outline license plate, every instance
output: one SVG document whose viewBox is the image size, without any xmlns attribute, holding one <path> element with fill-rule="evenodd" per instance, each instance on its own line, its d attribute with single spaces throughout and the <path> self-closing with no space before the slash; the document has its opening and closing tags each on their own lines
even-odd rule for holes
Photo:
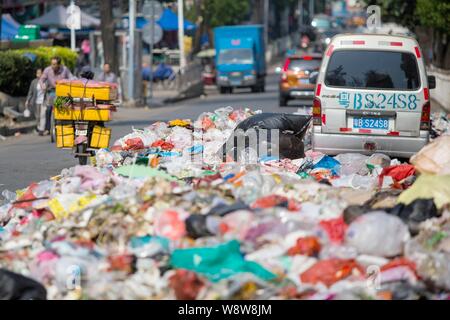
<svg viewBox="0 0 450 320">
<path fill-rule="evenodd" d="M 231 85 L 236 86 L 240 86 L 241 85 L 241 81 L 231 81 Z"/>
<path fill-rule="evenodd" d="M 353 118 L 353 128 L 358 129 L 370 129 L 387 130 L 389 127 L 389 120 L 386 118 Z"/>
<path fill-rule="evenodd" d="M 87 130 L 76 130 L 76 136 L 87 136 Z"/>
<path fill-rule="evenodd" d="M 310 84 L 309 79 L 299 79 L 299 83 L 302 84 Z"/>
<path fill-rule="evenodd" d="M 229 74 L 234 77 L 238 77 L 242 75 L 241 74 L 240 72 L 233 72 Z"/>
</svg>

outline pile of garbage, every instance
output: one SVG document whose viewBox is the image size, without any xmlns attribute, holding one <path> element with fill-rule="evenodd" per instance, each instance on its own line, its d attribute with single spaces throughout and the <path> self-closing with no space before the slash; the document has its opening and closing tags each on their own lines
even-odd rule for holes
<svg viewBox="0 0 450 320">
<path fill-rule="evenodd" d="M 220 153 L 221 148 L 240 123 L 260 113 L 249 110 L 224 108 L 200 116 L 196 121 L 177 119 L 167 123 L 159 122 L 133 132 L 115 142 L 111 148 L 98 151 L 93 166 L 81 166 L 65 169 L 57 176 L 15 192 L 3 191 L 0 206 L 0 279 L 0 297 L 12 298 L 87 299 L 417 299 L 450 299 L 450 135 L 441 135 L 413 157 L 410 165 L 384 155 L 341 154 L 333 157 L 309 150 L 299 159 L 267 157 L 259 158 L 246 148 L 246 157 L 255 160 L 250 162 L 229 161 L 229 155 Z"/>
</svg>

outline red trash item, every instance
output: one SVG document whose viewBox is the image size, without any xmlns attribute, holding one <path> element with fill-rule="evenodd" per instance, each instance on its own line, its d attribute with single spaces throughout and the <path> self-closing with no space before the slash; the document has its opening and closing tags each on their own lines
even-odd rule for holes
<svg viewBox="0 0 450 320">
<path fill-rule="evenodd" d="M 204 286 L 204 282 L 193 272 L 183 269 L 175 270 L 175 274 L 172 275 L 169 280 L 169 286 L 174 290 L 175 296 L 177 300 L 195 300 L 201 290 Z"/>
<path fill-rule="evenodd" d="M 360 275 L 364 275 L 364 271 L 362 267 L 353 260 L 331 259 L 326 260 L 321 260 L 316 263 L 300 275 L 300 280 L 304 283 L 308 283 L 315 284 L 321 282 L 328 287 L 339 281 L 348 277 L 354 272 L 356 272 Z"/>
<path fill-rule="evenodd" d="M 33 202 L 36 198 L 36 197 L 33 192 L 36 187 L 37 187 L 37 183 L 31 183 L 25 192 L 13 205 L 14 208 L 18 208 L 23 209 L 31 207 Z"/>
<path fill-rule="evenodd" d="M 322 227 L 327 234 L 331 242 L 335 244 L 341 244 L 343 241 L 345 237 L 346 229 L 347 231 L 348 226 L 345 222 L 343 216 L 340 217 L 335 219 L 326 220 L 322 220 L 319 224 L 321 228 Z"/>
<path fill-rule="evenodd" d="M 418 276 L 417 272 L 416 271 L 416 266 L 414 262 L 403 257 L 402 257 L 391 260 L 380 268 L 380 271 L 384 271 L 401 266 L 404 266 L 409 268 Z"/>
<path fill-rule="evenodd" d="M 292 247 L 287 252 L 289 256 L 295 255 L 299 255 L 316 256 L 318 255 L 321 249 L 321 245 L 318 238 L 313 236 L 310 236 L 306 237 L 298 238 L 296 244 Z"/>
<path fill-rule="evenodd" d="M 175 241 L 181 239 L 186 233 L 185 221 L 186 215 L 184 212 L 180 212 L 173 210 L 167 209 L 157 215 L 154 224 L 155 231 L 157 235 L 165 237 Z"/>
<path fill-rule="evenodd" d="M 157 140 L 150 146 L 155 148 L 158 147 L 162 149 L 162 150 L 169 151 L 173 149 L 174 147 L 174 145 L 168 142 L 166 142 L 163 140 Z"/>
<path fill-rule="evenodd" d="M 126 254 L 122 254 L 124 255 L 120 255 L 110 256 L 108 257 L 109 267 L 109 271 L 121 271 L 125 272 L 129 274 L 133 273 L 134 269 L 134 264 L 135 260 L 133 256 Z"/>
<path fill-rule="evenodd" d="M 202 127 L 204 131 L 206 131 L 210 129 L 211 128 L 215 128 L 215 124 L 214 123 L 209 117 L 205 116 L 202 120 Z"/>
<path fill-rule="evenodd" d="M 261 197 L 251 204 L 251 208 L 256 209 L 263 209 L 270 208 L 274 207 L 283 203 L 287 203 L 288 199 L 285 197 L 277 195 L 268 195 L 270 196 Z"/>
<path fill-rule="evenodd" d="M 379 185 L 381 188 L 385 176 L 391 176 L 394 181 L 394 187 L 402 189 L 402 188 L 398 183 L 407 178 L 415 174 L 415 168 L 413 165 L 407 164 L 400 164 L 402 165 L 397 165 L 384 168 L 381 173 L 379 177 Z"/>
<path fill-rule="evenodd" d="M 125 141 L 126 147 L 125 145 L 124 150 L 128 151 L 129 150 L 140 150 L 145 148 L 144 144 L 141 138 L 130 138 Z"/>
</svg>

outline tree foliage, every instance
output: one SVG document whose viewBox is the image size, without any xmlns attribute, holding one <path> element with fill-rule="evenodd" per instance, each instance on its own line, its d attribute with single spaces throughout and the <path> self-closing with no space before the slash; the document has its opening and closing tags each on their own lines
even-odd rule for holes
<svg viewBox="0 0 450 320">
<path fill-rule="evenodd" d="M 416 0 L 369 0 L 365 2 L 369 5 L 377 5 L 381 7 L 382 13 L 381 18 L 382 22 L 386 22 L 390 21 L 395 22 L 402 25 L 414 30 L 414 27 L 418 24 L 419 20 L 416 14 Z"/>
<path fill-rule="evenodd" d="M 240 24 L 247 16 L 249 11 L 250 5 L 249 0 L 207 0 L 203 2 L 203 15 L 205 19 L 209 21 L 209 27 L 215 27 L 223 25 L 231 25 Z"/>
<path fill-rule="evenodd" d="M 416 11 L 422 25 L 433 28 L 435 30 L 447 35 L 450 35 L 450 2 L 446 1 L 438 0 L 417 0 L 417 9 Z"/>
</svg>

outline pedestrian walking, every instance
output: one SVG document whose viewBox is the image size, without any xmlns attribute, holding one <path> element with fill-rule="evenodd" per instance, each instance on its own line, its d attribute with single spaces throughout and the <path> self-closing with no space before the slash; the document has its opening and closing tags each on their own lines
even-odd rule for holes
<svg viewBox="0 0 450 320">
<path fill-rule="evenodd" d="M 43 106 L 46 110 L 46 122 L 45 126 L 44 135 L 48 135 L 50 130 L 51 124 L 50 125 L 53 105 L 54 100 L 56 96 L 56 82 L 59 80 L 69 79 L 73 79 L 74 77 L 69 69 L 61 63 L 61 57 L 56 56 L 51 59 L 51 65 L 45 69 L 40 80 L 40 82 L 46 93 L 45 100 Z"/>
<path fill-rule="evenodd" d="M 40 81 L 42 74 L 42 69 L 36 69 L 36 77 L 31 83 L 28 93 L 26 101 L 26 108 L 31 111 L 34 115 L 36 120 L 36 129 L 38 133 L 42 136 L 45 130 L 46 116 L 46 108 L 42 106 L 44 105 L 45 94 L 45 90 L 43 86 Z"/>
<path fill-rule="evenodd" d="M 103 67 L 103 71 L 98 75 L 97 80 L 99 81 L 113 83 L 118 83 L 118 81 L 117 77 L 115 73 L 111 71 L 111 65 L 108 63 L 104 63 Z"/>
</svg>

